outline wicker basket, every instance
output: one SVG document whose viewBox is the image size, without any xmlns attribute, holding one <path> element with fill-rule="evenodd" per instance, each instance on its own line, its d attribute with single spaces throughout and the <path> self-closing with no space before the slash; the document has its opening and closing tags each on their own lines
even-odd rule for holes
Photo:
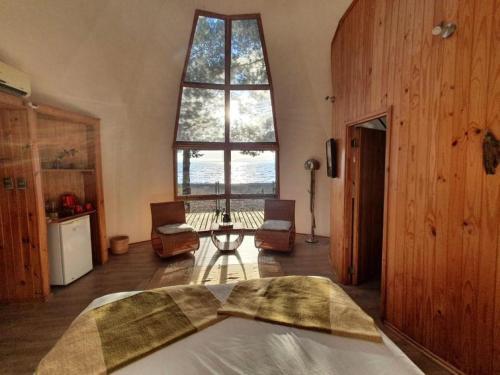
<svg viewBox="0 0 500 375">
<path fill-rule="evenodd" d="M 118 236 L 111 238 L 110 242 L 111 246 L 111 250 L 112 254 L 118 255 L 127 253 L 128 252 L 129 242 L 129 237 L 127 236 Z"/>
</svg>

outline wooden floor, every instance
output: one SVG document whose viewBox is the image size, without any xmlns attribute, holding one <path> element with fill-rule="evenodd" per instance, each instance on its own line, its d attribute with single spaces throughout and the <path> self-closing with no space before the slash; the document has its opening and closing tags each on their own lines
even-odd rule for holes
<svg viewBox="0 0 500 375">
<path fill-rule="evenodd" d="M 264 215 L 263 211 L 242 211 L 240 212 L 231 212 L 231 217 L 232 221 L 242 223 L 245 229 L 252 230 L 256 230 L 263 223 Z M 201 213 L 189 213 L 186 215 L 187 219 L 187 223 L 194 227 L 196 231 L 200 232 L 204 232 L 209 231 L 212 223 L 219 221 L 221 221 L 221 218 L 216 216 L 215 212 L 205 212 Z"/>
<path fill-rule="evenodd" d="M 67 287 L 53 288 L 53 295 L 49 302 L 0 305 L 0 374 L 31 374 L 37 363 L 48 351 L 80 312 L 94 299 L 105 294 L 130 290 L 140 290 L 141 286 L 148 283 L 157 270 L 168 265 L 186 261 L 190 254 L 181 256 L 168 260 L 162 260 L 155 256 L 149 243 L 132 245 L 128 254 L 120 256 L 111 256 L 108 264 L 96 267 L 92 272 Z M 280 264 L 285 275 L 317 275 L 335 279 L 329 264 L 329 241 L 322 238 L 318 244 L 312 245 L 304 243 L 305 236 L 298 235 L 294 252 L 290 254 L 266 253 L 264 254 Z M 259 252 L 254 248 L 252 236 L 246 236 L 242 245 L 238 251 L 239 258 L 229 255 L 218 256 L 208 237 L 202 237 L 200 250 L 196 252 L 195 261 L 196 265 L 207 265 L 216 257 L 218 262 L 228 263 L 237 261 L 251 264 L 258 262 Z M 349 287 L 345 289 L 361 307 L 378 321 L 380 295 L 376 283 L 361 287 Z M 400 339 L 382 327 L 395 343 L 427 374 L 448 374 L 448 372 L 429 359 L 411 345 Z"/>
</svg>

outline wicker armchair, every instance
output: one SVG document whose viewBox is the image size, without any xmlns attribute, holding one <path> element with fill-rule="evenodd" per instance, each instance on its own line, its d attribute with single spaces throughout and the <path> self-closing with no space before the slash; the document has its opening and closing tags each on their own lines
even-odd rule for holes
<svg viewBox="0 0 500 375">
<path fill-rule="evenodd" d="M 152 226 L 151 237 L 152 246 L 157 255 L 163 258 L 170 257 L 178 254 L 195 251 L 199 248 L 200 243 L 198 233 L 190 226 L 186 222 L 184 202 L 179 201 L 173 202 L 151 203 Z"/>
<path fill-rule="evenodd" d="M 284 200 L 272 199 L 265 201 L 264 216 L 264 222 L 260 228 L 255 232 L 255 246 L 260 249 L 288 252 L 293 250 L 295 239 L 295 200 Z"/>
</svg>

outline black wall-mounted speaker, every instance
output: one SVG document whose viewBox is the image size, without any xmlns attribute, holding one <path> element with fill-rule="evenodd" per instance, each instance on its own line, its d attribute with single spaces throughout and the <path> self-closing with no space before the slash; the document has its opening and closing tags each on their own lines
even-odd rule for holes
<svg viewBox="0 0 500 375">
<path fill-rule="evenodd" d="M 326 149 L 327 169 L 327 173 L 328 177 L 332 177 L 333 178 L 337 177 L 337 151 L 336 142 L 333 138 L 326 141 Z"/>
</svg>

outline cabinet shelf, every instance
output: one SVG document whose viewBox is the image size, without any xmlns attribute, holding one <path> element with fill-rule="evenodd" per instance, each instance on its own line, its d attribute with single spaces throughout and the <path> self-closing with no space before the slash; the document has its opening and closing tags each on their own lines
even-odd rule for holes
<svg viewBox="0 0 500 375">
<path fill-rule="evenodd" d="M 86 211 L 82 213 L 69 216 L 65 217 L 54 218 L 54 219 L 47 218 L 47 223 L 61 223 L 67 221 L 73 220 L 87 215 L 91 215 L 97 212 L 96 211 L 94 208 L 94 210 L 88 211 Z"/>
<path fill-rule="evenodd" d="M 61 169 L 49 168 L 42 168 L 43 173 L 44 172 L 51 173 L 65 172 L 74 173 L 95 173 L 95 170 L 93 169 L 69 169 L 71 168 L 66 169 L 60 168 Z"/>
</svg>

